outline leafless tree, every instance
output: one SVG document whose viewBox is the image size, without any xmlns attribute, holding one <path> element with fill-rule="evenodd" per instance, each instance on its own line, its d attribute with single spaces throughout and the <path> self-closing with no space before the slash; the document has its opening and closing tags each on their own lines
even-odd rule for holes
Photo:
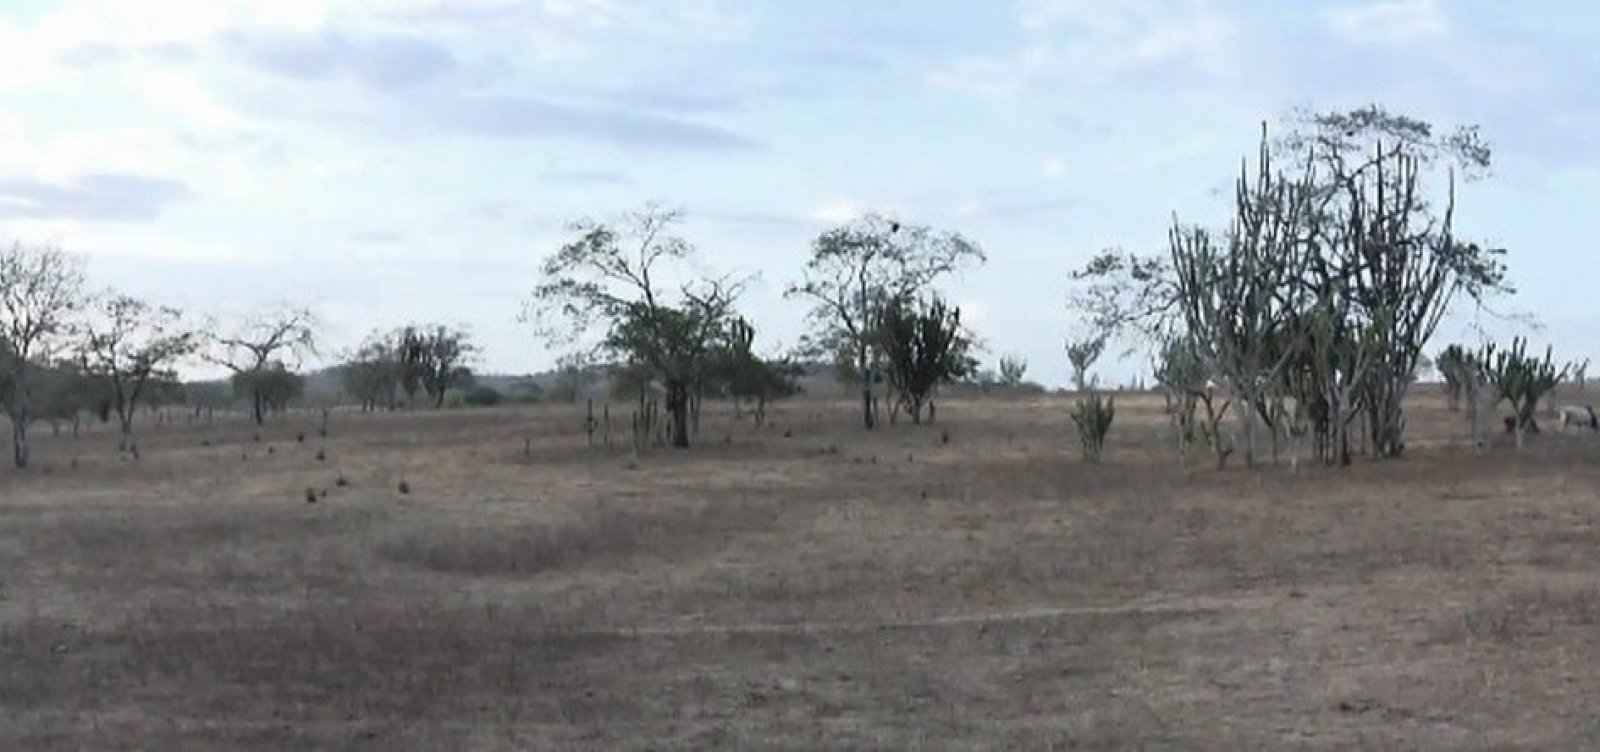
<svg viewBox="0 0 1600 752">
<path fill-rule="evenodd" d="M 315 353 L 315 319 L 309 310 L 286 308 L 252 317 L 228 336 L 217 337 L 210 352 L 205 356 L 209 361 L 226 368 L 249 383 L 258 385 L 250 387 L 253 421 L 259 426 L 263 424 L 266 406 L 265 393 L 259 384 L 261 375 L 268 371 L 296 367 L 299 359 Z"/>
<path fill-rule="evenodd" d="M 51 349 L 62 343 L 71 332 L 71 319 L 83 304 L 84 271 L 81 258 L 54 247 L 15 244 L 0 251 L 0 338 L 6 346 L 0 350 L 7 360 L 6 366 L 11 388 L 8 411 L 12 423 L 14 464 L 19 468 L 27 467 L 30 455 L 27 427 L 32 419 L 33 388 L 30 376 L 31 363 L 48 361 Z"/>
</svg>

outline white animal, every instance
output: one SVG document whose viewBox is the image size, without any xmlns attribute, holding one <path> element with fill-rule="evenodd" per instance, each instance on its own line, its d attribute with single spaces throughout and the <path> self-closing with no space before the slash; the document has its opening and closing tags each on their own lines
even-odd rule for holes
<svg viewBox="0 0 1600 752">
<path fill-rule="evenodd" d="M 1600 432 L 1600 419 L 1591 405 L 1563 405 L 1556 410 L 1561 419 L 1563 432 L 1571 425 L 1584 427 Z"/>
</svg>

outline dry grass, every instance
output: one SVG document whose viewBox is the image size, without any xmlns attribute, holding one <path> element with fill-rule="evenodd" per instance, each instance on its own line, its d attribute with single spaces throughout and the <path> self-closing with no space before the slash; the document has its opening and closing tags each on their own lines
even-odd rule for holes
<svg viewBox="0 0 1600 752">
<path fill-rule="evenodd" d="M 118 461 L 114 435 L 44 438 L 35 470 L 0 474 L 0 749 L 89 749 L 1317 748 L 1542 749 L 1599 747 L 1600 533 L 1600 438 L 1548 434 L 1521 453 L 1505 446 L 1482 458 L 1464 445 L 1465 429 L 1429 394 L 1412 406 L 1412 457 L 1340 470 L 1176 468 L 1153 398 L 1122 398 L 1105 463 L 1080 464 L 1064 400 L 989 400 L 942 404 L 939 427 L 900 426 L 868 436 L 850 428 L 850 406 L 801 401 L 779 406 L 768 429 L 735 422 L 717 405 L 694 451 L 643 456 L 588 447 L 578 410 L 561 409 L 337 417 L 325 446 L 308 416 L 282 419 L 260 436 L 239 422 L 149 427 L 140 461 Z"/>
</svg>

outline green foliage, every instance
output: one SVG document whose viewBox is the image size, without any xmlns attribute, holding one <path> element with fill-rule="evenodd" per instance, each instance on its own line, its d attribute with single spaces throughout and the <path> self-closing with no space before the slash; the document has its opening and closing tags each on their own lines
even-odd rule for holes
<svg viewBox="0 0 1600 752">
<path fill-rule="evenodd" d="M 1073 370 L 1072 378 L 1076 390 L 1082 392 L 1091 386 L 1087 376 L 1088 372 L 1103 354 L 1106 344 L 1106 338 L 1102 336 L 1095 336 L 1081 341 L 1069 342 L 1066 348 L 1068 360 Z"/>
<path fill-rule="evenodd" d="M 546 396 L 544 388 L 531 379 L 517 382 L 513 384 L 507 397 L 513 402 L 519 404 L 537 404 L 543 402 Z"/>
<path fill-rule="evenodd" d="M 260 369 L 235 373 L 230 380 L 235 395 L 257 401 L 261 412 L 284 412 L 291 402 L 303 396 L 305 384 L 304 377 L 289 370 L 282 362 L 272 361 Z"/>
<path fill-rule="evenodd" d="M 688 260 L 694 247 L 670 232 L 681 219 L 681 212 L 649 206 L 606 224 L 586 219 L 571 226 L 577 236 L 546 259 L 542 267 L 542 277 L 524 314 L 550 344 L 570 344 L 599 331 L 599 350 L 621 363 L 647 368 L 665 390 L 672 445 L 682 448 L 690 445 L 691 390 L 700 384 L 734 314 L 734 305 L 745 283 L 727 278 L 704 279 L 680 285 L 675 295 L 657 282 L 668 273 L 661 268 L 664 262 Z"/>
<path fill-rule="evenodd" d="M 463 365 L 472 359 L 478 349 L 464 329 L 452 329 L 443 325 L 410 326 L 402 330 L 399 337 L 401 387 L 413 395 L 417 384 L 433 401 L 436 408 L 444 406 L 446 392 L 457 386 L 464 386 L 471 373 Z"/>
<path fill-rule="evenodd" d="M 481 384 L 464 391 L 463 401 L 466 406 L 475 407 L 490 407 L 500 404 L 504 396 L 494 388 Z"/>
<path fill-rule="evenodd" d="M 998 365 L 998 384 L 1007 390 L 1014 390 L 1022 386 L 1029 365 L 1020 356 L 1008 355 L 1001 358 Z"/>
<path fill-rule="evenodd" d="M 87 370 L 103 381 L 109 392 L 112 406 L 119 420 L 123 449 L 129 448 L 138 405 L 163 396 L 151 393 L 152 387 L 177 381 L 171 366 L 199 350 L 199 334 L 183 325 L 181 314 L 175 309 L 152 306 L 138 299 L 112 293 L 96 301 L 83 324 L 82 356 Z"/>
<path fill-rule="evenodd" d="M 979 246 L 959 234 L 937 232 L 925 226 L 907 225 L 876 214 L 868 214 L 854 222 L 827 230 L 815 239 L 801 279 L 786 290 L 786 297 L 803 297 L 813 304 L 808 316 L 813 329 L 801 346 L 811 357 L 826 355 L 839 365 L 842 379 L 862 387 L 863 424 L 870 429 L 877 423 L 873 386 L 881 381 L 880 370 L 887 366 L 880 345 L 881 321 L 887 307 L 897 301 L 913 300 L 932 293 L 934 282 L 969 265 L 981 264 L 987 259 Z"/>
<path fill-rule="evenodd" d="M 725 340 L 719 347 L 708 368 L 706 383 L 713 390 L 727 394 L 737 402 L 750 401 L 756 405 L 756 420 L 758 425 L 764 423 L 766 403 L 771 400 L 791 396 L 799 390 L 796 381 L 798 369 L 786 359 L 766 359 L 754 352 L 755 329 L 746 319 L 737 316 L 728 327 Z"/>
<path fill-rule="evenodd" d="M 109 417 L 112 401 L 111 393 L 105 377 L 87 370 L 79 363 L 71 361 L 60 361 L 48 367 L 30 366 L 30 381 L 33 385 L 35 402 L 33 414 L 35 418 L 51 421 L 72 421 L 87 413 Z"/>
<path fill-rule="evenodd" d="M 1078 430 L 1083 458 L 1090 462 L 1098 462 L 1101 456 L 1115 416 L 1114 396 L 1092 393 L 1078 399 L 1071 417 Z"/>
<path fill-rule="evenodd" d="M 382 407 L 394 408 L 401 381 L 400 355 L 390 336 L 379 334 L 369 335 L 366 342 L 342 364 L 337 367 L 338 380 L 345 394 L 359 402 L 364 412 Z"/>
<path fill-rule="evenodd" d="M 884 356 L 887 378 L 901 404 L 916 424 L 922 421 L 923 409 L 939 385 L 949 383 L 976 370 L 976 361 L 970 357 L 971 342 L 961 325 L 959 308 L 949 307 L 935 295 L 926 304 L 910 297 L 891 301 L 882 312 L 876 344 Z"/>
</svg>

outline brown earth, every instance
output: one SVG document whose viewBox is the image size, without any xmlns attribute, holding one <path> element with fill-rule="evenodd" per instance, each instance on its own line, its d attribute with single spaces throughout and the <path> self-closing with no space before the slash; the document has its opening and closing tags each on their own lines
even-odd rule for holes
<svg viewBox="0 0 1600 752">
<path fill-rule="evenodd" d="M 694 450 L 631 456 L 621 416 L 613 450 L 588 447 L 580 411 L 569 407 L 335 417 L 322 462 L 312 416 L 280 417 L 256 442 L 240 420 L 142 427 L 141 460 L 118 460 L 111 432 L 40 438 L 34 469 L 0 472 L 0 749 L 1093 749 L 1600 748 L 1600 435 L 1548 433 L 1521 449 L 1472 450 L 1464 422 L 1430 392 L 1412 403 L 1407 458 L 1331 469 L 1178 467 L 1154 397 L 1123 397 L 1105 463 L 1080 463 L 1065 398 L 963 400 L 940 405 L 939 424 L 860 432 L 848 404 L 800 401 L 780 405 L 764 430 L 711 405 Z"/>
</svg>

